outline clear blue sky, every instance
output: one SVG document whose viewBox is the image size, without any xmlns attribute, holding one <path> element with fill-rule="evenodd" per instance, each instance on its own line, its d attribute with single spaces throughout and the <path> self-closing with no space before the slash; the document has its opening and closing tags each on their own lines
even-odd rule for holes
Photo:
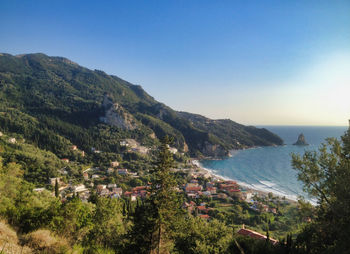
<svg viewBox="0 0 350 254">
<path fill-rule="evenodd" d="M 213 118 L 228 118 L 246 124 L 346 125 L 350 114 L 350 1 L 295 0 L 287 1 L 182 0 L 106 1 L 52 1 L 0 0 L 0 52 L 15 54 L 42 52 L 52 56 L 63 56 L 89 68 L 102 70 L 143 86 L 145 90 L 157 99 L 176 109 L 201 114 Z"/>
</svg>

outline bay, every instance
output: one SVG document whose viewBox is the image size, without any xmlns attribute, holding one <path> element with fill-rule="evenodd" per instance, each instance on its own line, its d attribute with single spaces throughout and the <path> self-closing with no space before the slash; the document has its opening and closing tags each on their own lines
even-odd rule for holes
<svg viewBox="0 0 350 254">
<path fill-rule="evenodd" d="M 215 174 L 225 178 L 237 180 L 243 186 L 255 189 L 274 193 L 276 195 L 283 196 L 295 200 L 300 196 L 304 196 L 305 198 L 310 200 L 308 196 L 303 192 L 302 183 L 297 180 L 297 172 L 291 167 L 291 154 L 294 153 L 302 155 L 306 150 L 317 150 L 327 137 L 331 137 L 340 138 L 349 127 L 343 126 L 326 127 L 324 126 L 257 126 L 269 130 L 280 136 L 284 140 L 285 146 L 269 147 L 261 147 L 243 150 L 233 151 L 232 157 L 227 158 L 220 160 L 201 160 L 200 163 L 203 167 L 211 171 Z M 296 146 L 292 145 L 297 139 L 300 132 L 304 134 L 306 140 L 310 146 Z"/>
</svg>

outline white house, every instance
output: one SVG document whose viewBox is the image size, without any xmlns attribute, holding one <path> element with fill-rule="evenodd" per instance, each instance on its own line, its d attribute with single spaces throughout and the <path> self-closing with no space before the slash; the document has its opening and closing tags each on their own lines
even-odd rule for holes
<svg viewBox="0 0 350 254">
<path fill-rule="evenodd" d="M 118 167 L 119 166 L 119 162 L 117 161 L 112 161 L 110 164 L 111 167 Z"/>
<path fill-rule="evenodd" d="M 81 185 L 74 186 L 73 189 L 74 192 L 80 192 L 87 191 L 87 189 L 84 184 L 79 184 Z"/>
<path fill-rule="evenodd" d="M 15 144 L 16 142 L 16 138 L 9 138 L 8 141 L 10 143 Z"/>
<path fill-rule="evenodd" d="M 106 186 L 109 188 L 115 188 L 118 186 L 116 184 L 112 183 L 111 183 Z"/>
<path fill-rule="evenodd" d="M 123 175 L 127 175 L 128 174 L 128 170 L 126 169 L 118 169 L 118 174 Z"/>
<path fill-rule="evenodd" d="M 176 148 L 170 147 L 169 146 L 169 150 L 172 154 L 176 154 L 178 151 Z"/>
</svg>

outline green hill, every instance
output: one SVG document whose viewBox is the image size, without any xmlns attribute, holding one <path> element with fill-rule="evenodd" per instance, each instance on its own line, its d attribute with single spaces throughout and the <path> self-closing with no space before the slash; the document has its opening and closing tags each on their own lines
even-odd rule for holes
<svg viewBox="0 0 350 254">
<path fill-rule="evenodd" d="M 151 146 L 158 143 L 158 138 L 167 134 L 175 137 L 175 146 L 182 152 L 187 152 L 192 156 L 226 156 L 229 150 L 255 146 L 280 145 L 284 143 L 279 137 L 265 129 L 244 126 L 229 120 L 211 120 L 199 115 L 175 111 L 163 104 L 158 102 L 144 91 L 141 86 L 134 85 L 115 76 L 107 74 L 99 70 L 89 70 L 63 57 L 50 57 L 43 54 L 30 54 L 13 56 L 8 54 L 0 54 L 0 130 L 17 133 L 29 140 L 42 149 L 50 150 L 60 157 L 67 156 L 67 146 L 74 144 L 88 153 L 92 147 L 108 152 L 119 152 L 121 148 L 119 142 L 125 138 L 134 138 L 144 145 Z"/>
</svg>

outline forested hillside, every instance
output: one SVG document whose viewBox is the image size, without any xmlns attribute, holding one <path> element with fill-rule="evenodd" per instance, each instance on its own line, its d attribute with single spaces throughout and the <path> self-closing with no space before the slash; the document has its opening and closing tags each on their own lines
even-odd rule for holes
<svg viewBox="0 0 350 254">
<path fill-rule="evenodd" d="M 118 152 L 121 148 L 118 143 L 124 138 L 134 138 L 144 145 L 149 146 L 158 144 L 158 139 L 167 134 L 175 138 L 175 145 L 179 151 L 187 153 L 192 156 L 227 156 L 229 150 L 253 146 L 280 145 L 284 142 L 277 136 L 264 129 L 243 126 L 230 120 L 211 120 L 200 116 L 187 113 L 177 112 L 163 104 L 156 101 L 139 86 L 131 84 L 115 76 L 108 75 L 102 71 L 96 70 L 92 71 L 62 57 L 49 57 L 43 54 L 33 54 L 12 56 L 8 54 L 0 54 L 0 130 L 20 134 L 41 148 L 50 150 L 60 157 L 67 156 L 67 146 L 73 144 L 88 152 L 92 147 L 108 152 Z"/>
</svg>

